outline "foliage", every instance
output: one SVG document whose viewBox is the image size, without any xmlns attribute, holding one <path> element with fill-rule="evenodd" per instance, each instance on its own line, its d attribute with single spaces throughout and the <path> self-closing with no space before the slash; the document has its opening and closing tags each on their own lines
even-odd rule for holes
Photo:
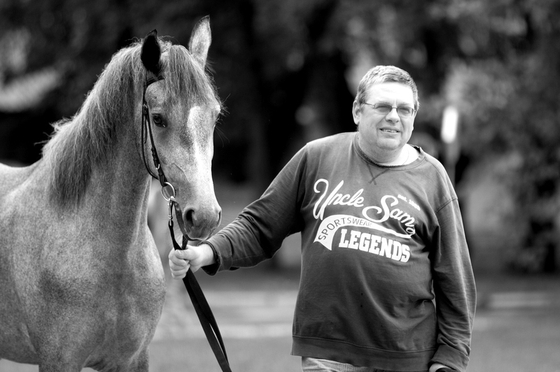
<svg viewBox="0 0 560 372">
<path fill-rule="evenodd" d="M 60 116 L 73 115 L 112 52 L 156 27 L 161 35 L 171 35 L 175 42 L 186 44 L 195 21 L 203 15 L 211 15 L 214 39 L 209 57 L 219 91 L 227 110 L 218 128 L 215 168 L 217 175 L 239 181 L 252 181 L 260 192 L 293 153 L 307 140 L 337 132 L 354 130 L 351 114 L 351 106 L 357 83 L 366 70 L 376 64 L 395 64 L 410 72 L 420 86 L 421 106 L 416 123 L 416 132 L 438 133 L 443 107 L 452 104 L 461 112 L 461 138 L 463 155 L 474 161 L 484 161 L 495 154 L 512 154 L 515 166 L 505 171 L 519 208 L 516 224 L 528 233 L 523 245 L 544 257 L 540 262 L 551 262 L 557 225 L 560 142 L 558 98 L 560 93 L 560 3 L 555 0 L 366 0 L 231 0 L 151 1 L 69 0 L 4 0 L 0 5 L 0 31 L 24 30 L 30 41 L 27 62 L 21 73 L 54 64 L 65 72 L 65 84 L 44 104 L 55 105 Z"/>
<path fill-rule="evenodd" d="M 554 271 L 556 267 L 556 239 L 558 232 L 557 219 L 560 202 L 559 187 L 560 177 L 558 144 L 560 140 L 558 100 L 560 93 L 560 29 L 555 21 L 560 13 L 560 7 L 556 1 L 504 1 L 495 2 L 487 7 L 481 2 L 465 2 L 458 12 L 453 13 L 461 26 L 477 32 L 469 36 L 472 42 L 468 43 L 472 61 L 460 61 L 453 65 L 447 85 L 446 94 L 450 102 L 460 108 L 463 114 L 464 132 L 464 141 L 471 156 L 483 159 L 493 153 L 510 153 L 516 160 L 513 167 L 505 172 L 507 182 L 516 200 L 517 211 L 510 219 L 517 227 L 527 232 L 524 242 L 520 242 L 521 259 L 511 264 L 515 267 L 531 271 Z"/>
</svg>

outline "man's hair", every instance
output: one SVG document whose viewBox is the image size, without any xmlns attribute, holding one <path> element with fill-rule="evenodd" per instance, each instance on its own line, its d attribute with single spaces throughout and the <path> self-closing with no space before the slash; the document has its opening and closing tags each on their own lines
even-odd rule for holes
<svg viewBox="0 0 560 372">
<path fill-rule="evenodd" d="M 380 65 L 372 68 L 364 75 L 359 84 L 355 100 L 360 104 L 366 103 L 366 95 L 367 91 L 372 85 L 380 83 L 393 82 L 401 83 L 412 88 L 414 99 L 414 106 L 415 110 L 419 109 L 418 89 L 413 79 L 406 71 L 394 66 L 386 66 Z"/>
</svg>

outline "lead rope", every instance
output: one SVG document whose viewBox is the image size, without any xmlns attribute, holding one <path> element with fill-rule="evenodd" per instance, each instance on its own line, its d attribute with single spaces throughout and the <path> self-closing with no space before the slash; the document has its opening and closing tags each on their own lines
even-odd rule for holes
<svg viewBox="0 0 560 372">
<path fill-rule="evenodd" d="M 226 351 L 219 328 L 210 307 L 192 270 L 188 270 L 186 275 L 183 281 L 192 303 L 203 329 L 207 339 L 218 362 L 223 372 L 231 372 Z M 163 196 L 169 202 L 169 220 L 168 225 L 174 250 L 185 250 L 189 240 L 187 236 L 183 234 L 182 243 L 180 246 L 176 240 L 173 229 L 173 211 L 176 202 L 173 195 Z"/>
</svg>

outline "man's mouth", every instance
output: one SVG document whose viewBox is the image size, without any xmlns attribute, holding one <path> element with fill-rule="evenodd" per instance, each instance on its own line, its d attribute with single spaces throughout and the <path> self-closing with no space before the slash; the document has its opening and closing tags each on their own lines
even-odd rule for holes
<svg viewBox="0 0 560 372">
<path fill-rule="evenodd" d="M 399 131 L 395 129 L 385 128 L 383 128 L 379 129 L 383 132 L 397 134 L 395 133 L 399 133 Z"/>
</svg>

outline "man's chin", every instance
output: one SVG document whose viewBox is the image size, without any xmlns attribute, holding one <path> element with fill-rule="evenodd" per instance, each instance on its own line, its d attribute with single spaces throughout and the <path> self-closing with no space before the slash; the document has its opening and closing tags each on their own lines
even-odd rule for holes
<svg viewBox="0 0 560 372">
<path fill-rule="evenodd" d="M 377 142 L 380 149 L 387 151 L 396 151 L 400 149 L 404 146 L 401 141 L 399 137 L 399 139 L 393 138 L 384 138 Z"/>
</svg>

